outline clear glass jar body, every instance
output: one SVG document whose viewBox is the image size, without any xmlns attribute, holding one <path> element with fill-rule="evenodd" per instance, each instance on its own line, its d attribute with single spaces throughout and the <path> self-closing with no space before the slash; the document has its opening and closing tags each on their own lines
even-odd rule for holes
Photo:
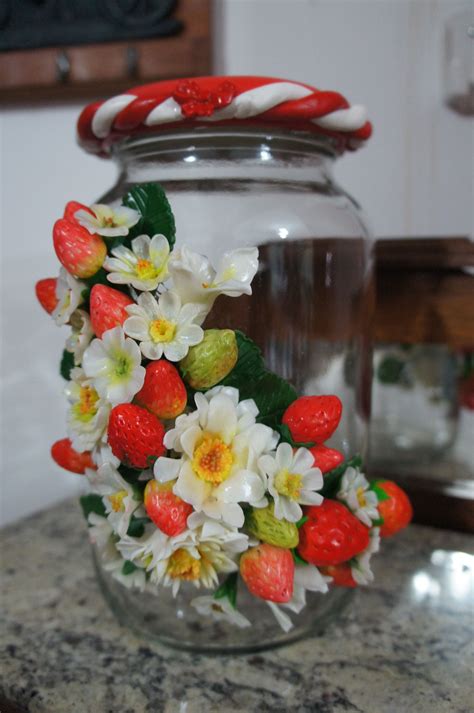
<svg viewBox="0 0 474 713">
<path fill-rule="evenodd" d="M 371 443 L 371 463 L 376 466 L 400 471 L 400 466 L 429 463 L 443 455 L 454 444 L 457 428 L 458 400 L 457 395 L 458 357 L 445 345 L 379 345 L 374 351 L 374 378 L 372 404 Z"/>
<path fill-rule="evenodd" d="M 132 139 L 115 147 L 114 153 L 120 172 L 117 184 L 99 200 L 104 203 L 118 201 L 130 187 L 138 183 L 157 182 L 164 187 L 176 218 L 177 247 L 184 244 L 213 260 L 222 253 L 239 247 L 259 246 L 260 269 L 252 284 L 253 295 L 236 299 L 220 296 L 204 326 L 240 329 L 260 345 L 268 367 L 292 383 L 299 394 L 338 394 L 344 406 L 342 422 L 327 445 L 338 448 L 347 459 L 357 454 L 365 455 L 368 443 L 371 379 L 370 321 L 373 307 L 372 242 L 359 207 L 332 179 L 334 153 L 329 139 L 300 134 L 220 129 L 211 132 L 206 129 Z M 307 606 L 295 619 L 295 630 L 284 635 L 265 603 L 245 595 L 243 607 L 239 597 L 239 608 L 251 621 L 263 623 L 241 631 L 227 625 L 209 623 L 209 629 L 197 628 L 187 603 L 197 594 L 192 585 L 182 587 L 177 601 L 173 601 L 169 590 L 162 590 L 155 603 L 157 618 L 152 625 L 150 616 L 137 619 L 137 598 L 143 597 L 144 611 L 150 608 L 149 595 L 133 595 L 133 605 L 127 606 L 128 593 L 104 574 L 100 580 L 115 611 L 125 623 L 132 608 L 135 613 L 132 626 L 169 643 L 195 649 L 256 649 L 293 639 L 311 629 L 338 608 L 347 593 L 335 590 L 326 595 L 309 593 Z M 172 611 L 181 624 L 172 630 L 168 626 Z"/>
</svg>

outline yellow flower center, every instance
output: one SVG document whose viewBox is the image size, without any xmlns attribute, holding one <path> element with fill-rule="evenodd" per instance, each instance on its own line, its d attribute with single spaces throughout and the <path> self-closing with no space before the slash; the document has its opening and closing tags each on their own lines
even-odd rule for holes
<svg viewBox="0 0 474 713">
<path fill-rule="evenodd" d="M 73 409 L 76 419 L 85 422 L 89 422 L 96 414 L 98 409 L 97 404 L 99 397 L 95 389 L 89 386 L 80 387 L 79 401 L 74 405 Z"/>
<path fill-rule="evenodd" d="M 109 500 L 112 508 L 114 512 L 118 512 L 124 509 L 123 502 L 124 498 L 128 495 L 126 490 L 121 490 L 109 496 Z"/>
<path fill-rule="evenodd" d="M 298 474 L 288 472 L 288 470 L 284 469 L 277 474 L 274 482 L 277 492 L 282 495 L 292 500 L 298 500 L 300 496 L 302 487 L 303 477 Z"/>
<path fill-rule="evenodd" d="M 144 259 L 138 259 L 135 269 L 137 276 L 142 280 L 152 280 L 159 276 L 159 272 L 155 266 L 150 260 Z"/>
<path fill-rule="evenodd" d="M 152 339 L 155 343 L 166 342 L 171 342 L 174 338 L 176 331 L 176 325 L 173 323 L 165 319 L 158 319 L 152 321 L 149 326 L 149 333 Z"/>
<path fill-rule="evenodd" d="M 171 578 L 176 579 L 176 578 L 191 581 L 199 578 L 201 571 L 201 563 L 199 559 L 192 557 L 186 549 L 182 549 L 180 548 L 173 553 L 169 559 L 167 569 L 167 573 Z"/>
<path fill-rule="evenodd" d="M 364 507 L 368 504 L 367 503 L 365 495 L 365 489 L 361 486 L 356 490 L 356 494 L 358 502 L 360 507 Z"/>
<path fill-rule="evenodd" d="M 234 460 L 234 458 L 230 447 L 224 443 L 220 437 L 206 434 L 195 449 L 192 462 L 192 466 L 194 471 L 198 477 L 207 482 L 214 484 L 218 484 L 222 482 L 229 476 Z"/>
</svg>

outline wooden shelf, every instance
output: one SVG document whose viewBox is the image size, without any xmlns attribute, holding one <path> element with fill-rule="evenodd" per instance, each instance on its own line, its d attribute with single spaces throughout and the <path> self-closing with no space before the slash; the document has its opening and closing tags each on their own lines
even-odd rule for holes
<svg viewBox="0 0 474 713">
<path fill-rule="evenodd" d="M 467 238 L 451 238 L 381 240 L 376 243 L 376 284 L 377 293 L 374 337 L 376 342 L 397 343 L 445 343 L 456 349 L 474 349 L 474 275 L 465 269 L 474 267 L 474 244 Z"/>
<path fill-rule="evenodd" d="M 5 102 L 28 102 L 48 100 L 65 100 L 86 97 L 104 96 L 118 92 L 137 84 L 176 77 L 205 75 L 211 73 L 211 0 L 180 0 L 175 18 L 183 22 L 184 28 L 178 35 L 153 39 L 112 42 L 82 46 L 55 47 L 33 50 L 11 51 L 0 53 L 0 98 Z"/>
</svg>

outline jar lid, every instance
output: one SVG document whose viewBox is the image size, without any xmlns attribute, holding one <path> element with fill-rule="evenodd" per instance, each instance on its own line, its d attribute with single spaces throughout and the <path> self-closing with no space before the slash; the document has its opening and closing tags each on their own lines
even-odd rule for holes
<svg viewBox="0 0 474 713">
<path fill-rule="evenodd" d="M 373 129 L 364 106 L 352 105 L 338 92 L 317 89 L 304 83 L 265 77 L 241 76 L 221 76 L 161 81 L 133 88 L 105 101 L 92 103 L 83 110 L 78 120 L 78 142 L 86 151 L 104 156 L 109 156 L 112 144 L 131 136 L 157 133 L 164 130 L 216 125 L 275 126 L 280 128 L 332 136 L 337 152 L 359 148 L 370 136 Z"/>
</svg>

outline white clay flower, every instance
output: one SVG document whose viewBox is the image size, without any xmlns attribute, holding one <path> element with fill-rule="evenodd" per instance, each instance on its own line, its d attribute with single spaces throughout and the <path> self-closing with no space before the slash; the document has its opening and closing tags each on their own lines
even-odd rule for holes
<svg viewBox="0 0 474 713">
<path fill-rule="evenodd" d="M 370 539 L 369 546 L 360 554 L 350 561 L 352 577 L 358 585 L 367 585 L 374 580 L 374 576 L 371 570 L 370 563 L 372 555 L 379 551 L 380 543 L 380 529 L 376 527 L 370 530 Z"/>
<path fill-rule="evenodd" d="M 104 263 L 104 268 L 110 273 L 106 279 L 115 284 L 130 284 L 136 289 L 142 291 L 153 291 L 157 289 L 159 283 L 164 282 L 168 276 L 167 268 L 170 249 L 168 240 L 163 235 L 157 234 L 151 238 L 146 235 L 141 235 L 132 240 L 130 249 L 124 246 L 118 246 L 111 251 L 113 257 L 107 257 Z"/>
<path fill-rule="evenodd" d="M 83 368 L 85 373 L 90 379 L 97 393 L 113 405 L 130 402 L 143 385 L 146 370 L 141 365 L 141 352 L 136 342 L 131 339 L 126 339 L 122 327 L 116 327 L 105 332 L 102 339 L 94 339 L 85 352 L 83 358 Z"/>
<path fill-rule="evenodd" d="M 206 258 L 184 247 L 180 250 L 174 251 L 168 264 L 168 269 L 173 281 L 173 288 L 180 296 L 183 302 L 200 303 L 205 308 L 202 317 L 202 322 L 210 310 L 215 300 L 220 293 L 231 297 L 237 297 L 244 294 L 252 295 L 251 283 L 258 269 L 258 248 L 242 248 L 223 254 L 216 270 Z"/>
<path fill-rule="evenodd" d="M 97 445 L 92 451 L 92 459 L 95 465 L 99 467 L 104 464 L 107 463 L 117 468 L 121 462 L 113 453 L 109 445 L 101 440 Z M 106 434 L 104 434 L 104 438 L 106 438 Z"/>
<path fill-rule="evenodd" d="M 105 435 L 111 407 L 109 403 L 101 398 L 93 386 L 91 380 L 87 378 L 82 369 L 76 368 L 71 371 L 71 379 L 64 389 L 70 405 L 67 415 L 68 435 L 75 450 L 79 452 L 90 451 L 97 447 L 102 441 Z"/>
<path fill-rule="evenodd" d="M 147 588 L 147 581 L 144 568 L 137 567 L 130 572 L 125 573 L 125 568 L 127 564 L 119 554 L 118 556 L 113 559 L 103 562 L 104 569 L 110 573 L 113 578 L 128 589 L 136 589 L 141 592 L 145 591 Z"/>
<path fill-rule="evenodd" d="M 161 295 L 157 301 L 150 293 L 143 293 L 138 298 L 138 304 L 131 305 L 126 308 L 130 316 L 124 323 L 124 329 L 127 334 L 139 342 L 140 349 L 144 356 L 152 360 L 158 360 L 164 355 L 168 360 L 176 362 L 181 360 L 187 355 L 189 347 L 197 344 L 203 340 L 204 333 L 201 327 L 196 324 L 201 313 L 200 305 L 190 304 L 182 305 L 179 296 L 174 291 L 170 290 Z"/>
<path fill-rule="evenodd" d="M 357 469 L 350 467 L 346 469 L 343 476 L 337 498 L 346 504 L 353 514 L 364 524 L 368 527 L 372 527 L 372 521 L 379 520 L 378 503 L 377 494 L 370 489 L 370 485 L 363 474 Z"/>
<path fill-rule="evenodd" d="M 306 604 L 306 591 L 319 592 L 325 594 L 328 592 L 328 584 L 332 578 L 321 574 L 315 566 L 311 565 L 297 565 L 295 568 L 293 594 L 292 598 L 288 603 L 279 605 L 273 602 L 268 601 L 267 603 L 281 627 L 286 633 L 293 628 L 293 623 L 290 617 L 280 607 L 284 607 L 297 614 L 303 609 Z"/>
<path fill-rule="evenodd" d="M 51 315 L 58 326 L 68 323 L 71 316 L 77 308 L 83 301 L 83 292 L 86 288 L 85 283 L 81 282 L 71 275 L 61 266 L 57 281 L 55 291 L 58 302 Z"/>
<path fill-rule="evenodd" d="M 251 626 L 251 622 L 236 609 L 233 606 L 227 597 L 217 598 L 211 595 L 205 595 L 194 598 L 191 602 L 191 606 L 193 606 L 202 617 L 210 617 L 217 621 L 224 621 L 240 628 L 245 628 Z"/>
<path fill-rule="evenodd" d="M 81 209 L 75 212 L 74 216 L 78 223 L 88 230 L 92 234 L 98 234 L 105 237 L 115 237 L 128 235 L 130 229 L 137 224 L 140 219 L 140 214 L 134 210 L 123 206 L 113 207 L 103 204 L 95 204 L 89 207 L 91 212 Z"/>
<path fill-rule="evenodd" d="M 104 559 L 114 557 L 118 554 L 114 544 L 113 530 L 107 518 L 92 512 L 88 514 L 88 520 L 89 528 L 88 532 L 90 541 L 97 549 Z M 86 475 L 89 477 L 91 469 L 86 469 Z"/>
<path fill-rule="evenodd" d="M 258 464 L 261 472 L 268 477 L 268 489 L 275 502 L 274 513 L 276 518 L 296 522 L 301 519 L 303 514 L 300 504 L 309 505 L 320 505 L 323 498 L 317 491 L 323 487 L 323 477 L 320 469 L 313 467 L 314 457 L 307 448 L 299 448 L 294 454 L 292 447 L 287 443 L 283 443 L 278 446 L 275 454 L 266 454 L 260 458 Z"/>
<path fill-rule="evenodd" d="M 119 552 L 116 547 L 116 542 L 117 538 L 110 524 L 109 520 L 92 512 L 88 517 L 90 542 L 96 547 L 102 563 L 103 568 L 110 573 L 112 577 L 128 588 L 135 588 L 143 592 L 146 587 L 146 575 L 143 567 L 135 565 L 130 572 L 124 573 L 124 568 L 128 565 Z"/>
<path fill-rule="evenodd" d="M 101 496 L 107 513 L 107 518 L 113 531 L 120 537 L 125 536 L 129 526 L 131 516 L 140 506 L 140 502 L 135 499 L 132 486 L 121 476 L 119 472 L 113 465 L 106 463 L 96 470 L 88 469 L 87 476 L 92 492 Z"/>
<path fill-rule="evenodd" d="M 244 514 L 240 503 L 245 502 L 262 506 L 266 504 L 264 479 L 257 473 L 257 460 L 259 456 L 275 447 L 278 437 L 271 428 L 255 422 L 258 410 L 253 400 L 239 401 L 239 391 L 230 387 L 216 387 L 205 394 L 199 393 L 195 395 L 196 411 L 190 414 L 182 415 L 176 419 L 175 427 L 166 433 L 164 441 L 166 447 L 182 455 L 180 459 L 162 457 L 157 459 L 154 468 L 155 477 L 160 483 L 177 479 L 172 491 L 195 508 L 196 512 L 204 512 L 208 517 L 223 521 L 235 527 L 241 527 L 244 522 Z"/>
<path fill-rule="evenodd" d="M 169 537 L 157 529 L 151 532 L 149 526 L 142 538 L 123 537 L 117 545 L 124 558 L 145 567 L 150 576 L 150 582 L 156 585 L 162 584 L 172 588 L 173 596 L 176 596 L 182 582 L 187 581 L 192 582 L 195 587 L 215 588 L 218 583 L 218 574 L 237 571 L 238 567 L 236 561 L 238 554 L 248 548 L 248 537 L 234 528 L 214 521 L 209 521 L 206 517 L 197 528 L 186 530 L 178 536 Z"/>
<path fill-rule="evenodd" d="M 66 350 L 74 354 L 74 364 L 80 365 L 85 350 L 89 345 L 94 335 L 89 314 L 84 310 L 80 309 L 76 309 L 70 317 L 70 324 L 72 328 L 71 334 L 66 341 Z"/>
</svg>

